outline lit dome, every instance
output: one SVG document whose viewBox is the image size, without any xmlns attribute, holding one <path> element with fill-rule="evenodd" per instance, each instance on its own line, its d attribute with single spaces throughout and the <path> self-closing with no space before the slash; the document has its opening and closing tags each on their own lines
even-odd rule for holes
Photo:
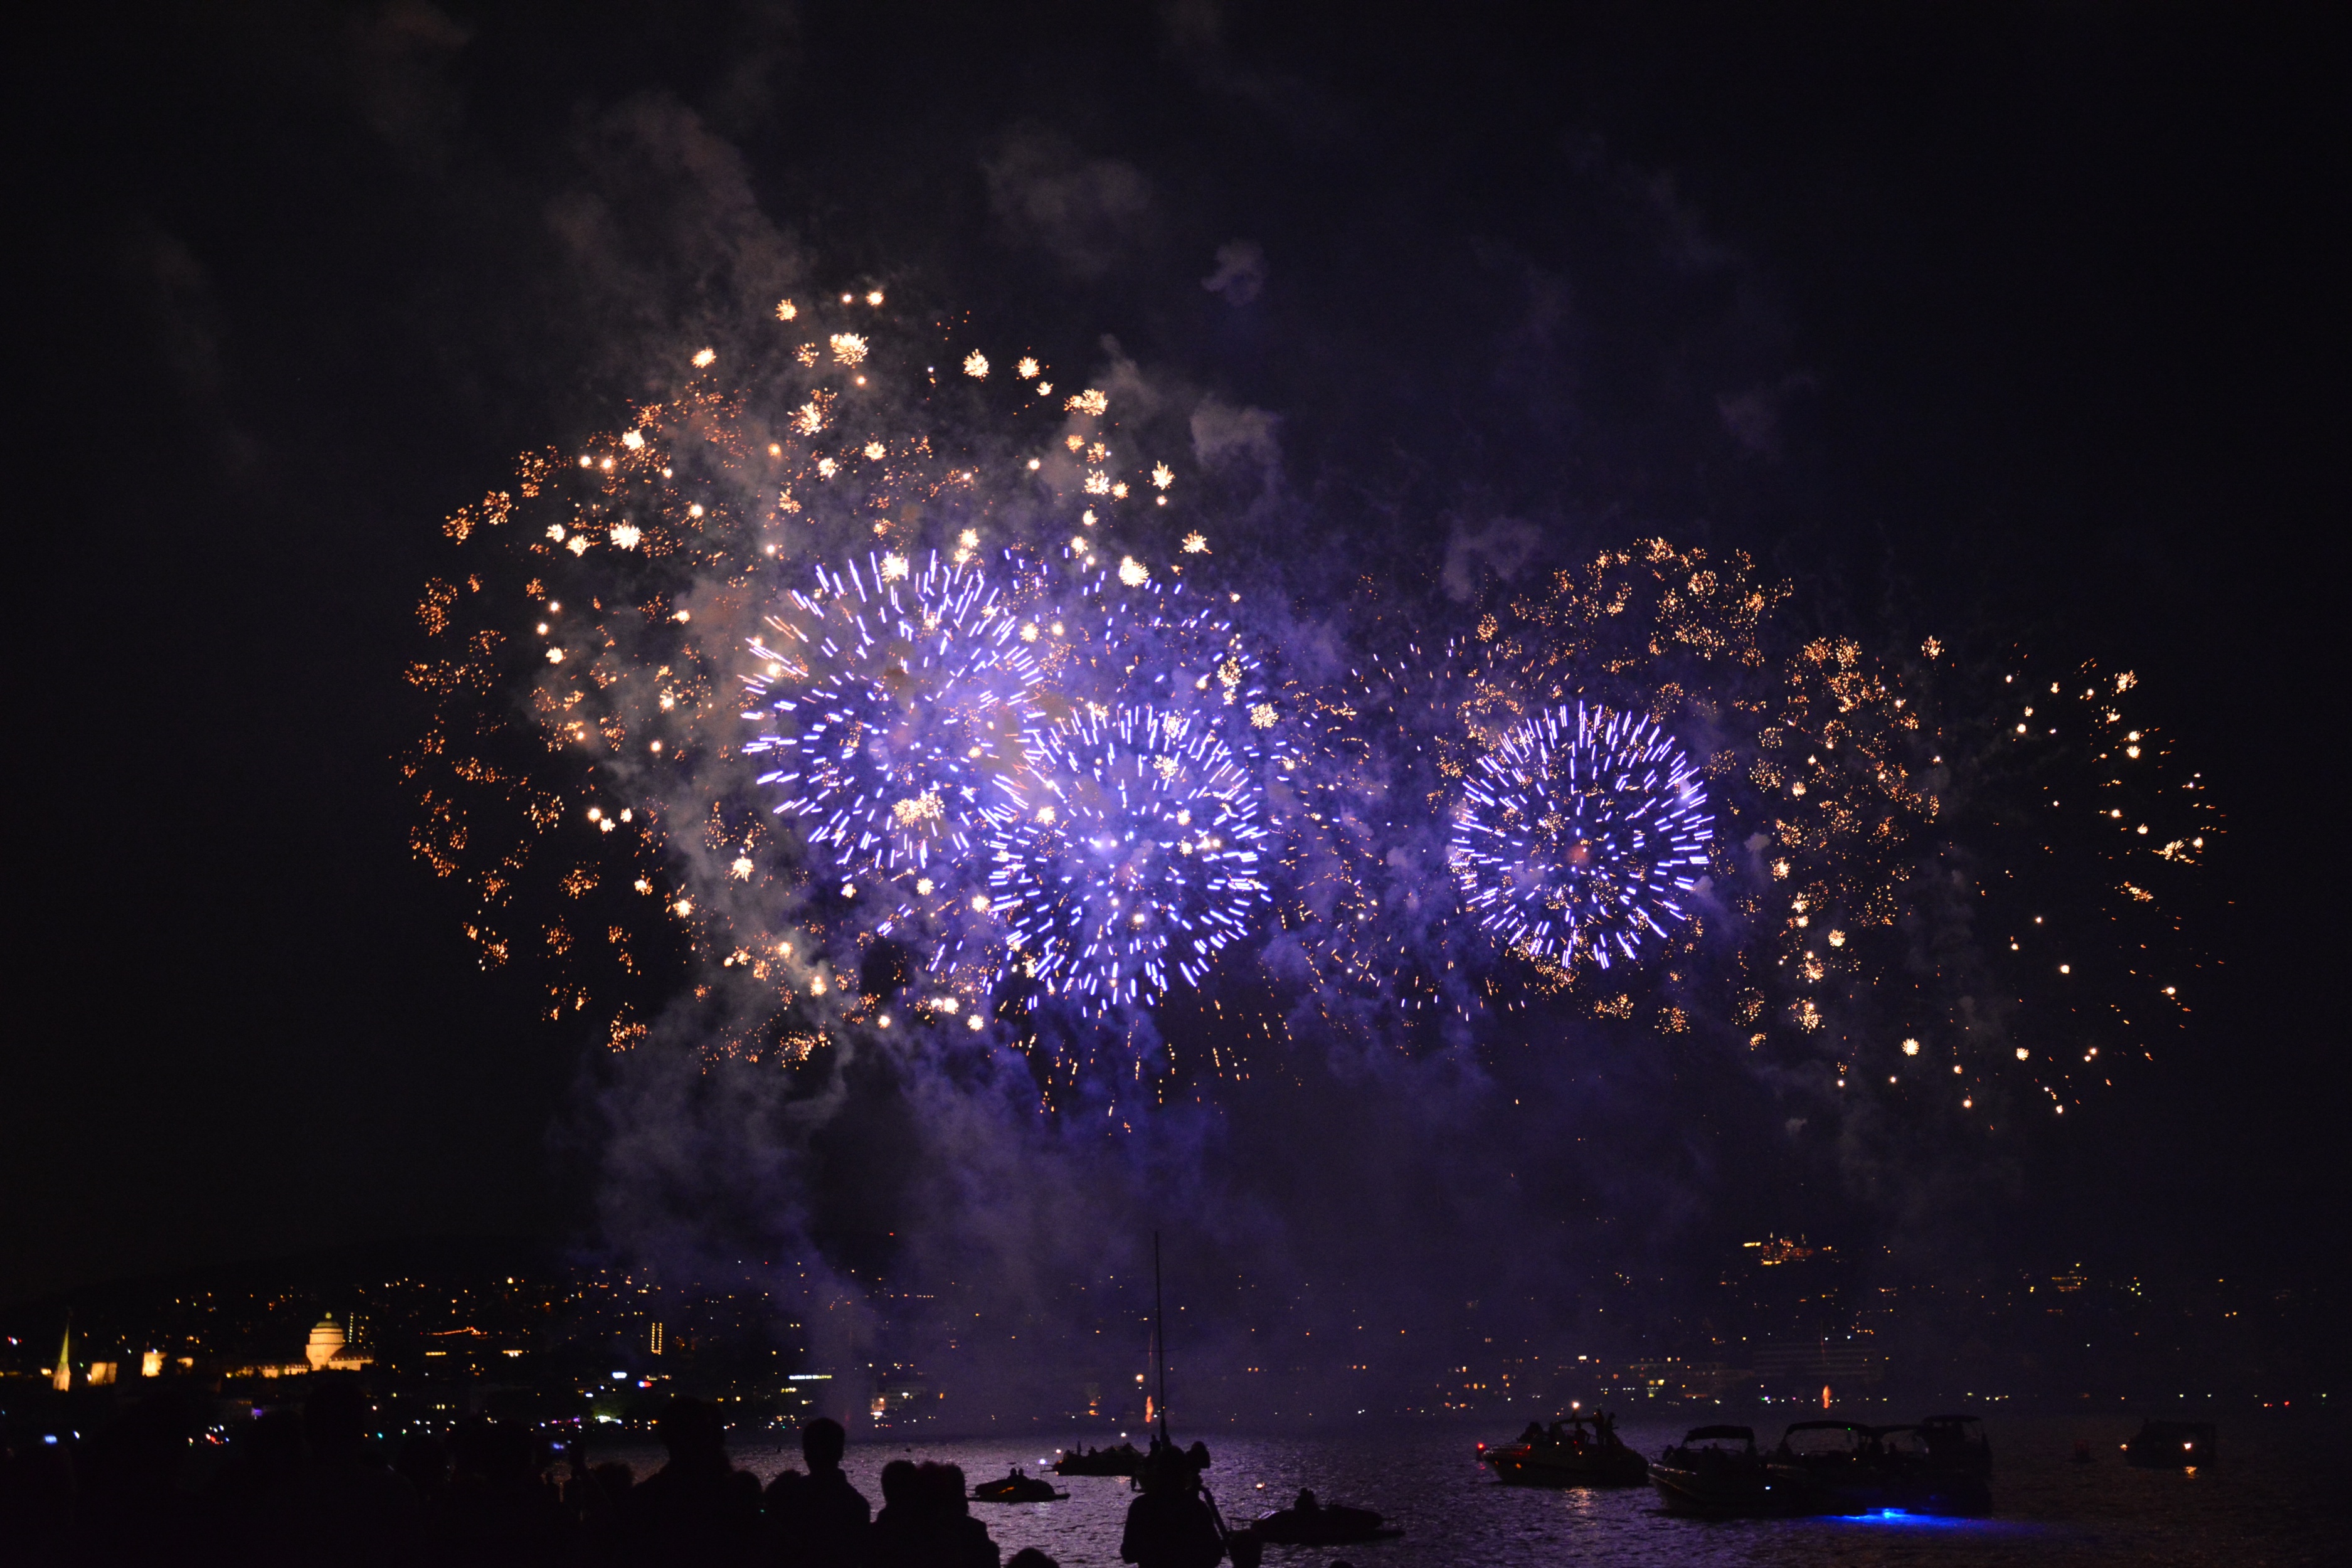
<svg viewBox="0 0 2352 1568">
<path fill-rule="evenodd" d="M 312 1369 L 323 1370 L 332 1362 L 342 1357 L 346 1342 L 344 1331 L 331 1315 L 322 1318 L 310 1331 L 305 1356 Z"/>
</svg>

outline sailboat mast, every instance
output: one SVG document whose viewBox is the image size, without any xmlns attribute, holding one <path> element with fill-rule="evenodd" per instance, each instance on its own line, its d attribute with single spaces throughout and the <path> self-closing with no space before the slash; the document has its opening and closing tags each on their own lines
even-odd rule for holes
<svg viewBox="0 0 2352 1568">
<path fill-rule="evenodd" d="M 1167 1399 L 1164 1320 L 1164 1298 L 1161 1277 L 1160 1237 L 1159 1231 L 1154 1231 L 1155 1324 L 1160 1421 L 1163 1433 L 1166 1427 Z"/>
</svg>

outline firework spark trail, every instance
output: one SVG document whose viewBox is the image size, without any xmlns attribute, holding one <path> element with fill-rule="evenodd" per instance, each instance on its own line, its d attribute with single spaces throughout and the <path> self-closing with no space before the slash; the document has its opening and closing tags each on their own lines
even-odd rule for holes
<svg viewBox="0 0 2352 1568">
<path fill-rule="evenodd" d="M 1150 1004 L 1177 979 L 1197 987 L 1217 952 L 1244 936 L 1267 891 L 1264 870 L 1266 839 L 1262 791 L 1223 742 L 1195 720 L 1136 706 L 1124 706 L 1102 715 L 1083 711 L 1055 724 L 1044 739 L 1030 818 L 999 831 L 990 884 L 1023 974 L 1087 1010 Z"/>
<path fill-rule="evenodd" d="M 1634 959 L 1648 938 L 1664 939 L 1685 916 L 1681 900 L 1706 869 L 1712 823 L 1705 791 L 1685 754 L 1650 721 L 1591 710 L 1580 703 L 1573 711 L 1558 708 L 1521 725 L 1476 764 L 1465 783 L 1450 858 L 1474 915 L 1511 946 L 1565 967 L 1588 955 L 1603 970 L 1617 957 Z"/>
</svg>

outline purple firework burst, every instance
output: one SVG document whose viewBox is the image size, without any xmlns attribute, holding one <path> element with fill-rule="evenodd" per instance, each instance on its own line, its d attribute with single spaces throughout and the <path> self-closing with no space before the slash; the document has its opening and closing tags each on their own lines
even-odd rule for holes
<svg viewBox="0 0 2352 1568">
<path fill-rule="evenodd" d="M 1177 980 L 1197 986 L 1215 952 L 1245 933 L 1254 910 L 1268 898 L 1262 787 L 1207 724 L 1145 707 L 1082 710 L 1055 726 L 1045 738 L 1024 819 L 1000 828 L 989 885 L 1017 967 L 1048 991 L 1088 1011 L 1150 1002 Z"/>
<path fill-rule="evenodd" d="M 919 570 L 901 555 L 877 553 L 838 574 L 816 567 L 814 592 L 791 591 L 751 647 L 747 719 L 762 727 L 744 752 L 777 760 L 758 780 L 782 796 L 773 811 L 796 818 L 805 837 L 845 865 L 898 876 L 976 871 L 991 824 L 1020 812 L 1021 735 L 1036 721 L 1029 699 L 1035 668 L 1013 616 L 974 566 L 944 563 L 934 552 Z"/>
<path fill-rule="evenodd" d="M 1683 750 L 1651 721 L 1579 705 L 1548 710 L 1523 722 L 1468 771 L 1448 857 L 1473 916 L 1515 950 L 1565 967 L 1586 956 L 1605 969 L 1615 958 L 1636 959 L 1645 940 L 1661 937 L 1685 916 L 1681 900 L 1703 873 L 1712 821 L 1703 784 Z"/>
</svg>

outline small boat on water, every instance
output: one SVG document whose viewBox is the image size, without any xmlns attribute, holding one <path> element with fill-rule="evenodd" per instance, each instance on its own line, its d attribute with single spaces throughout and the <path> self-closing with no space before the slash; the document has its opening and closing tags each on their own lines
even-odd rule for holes
<svg viewBox="0 0 2352 1568">
<path fill-rule="evenodd" d="M 1741 1426 L 1717 1425 L 1696 1427 L 1649 1465 L 1649 1476 L 1668 1511 L 1718 1517 L 1747 1517 L 1796 1511 L 1794 1498 L 1775 1484 L 1756 1445 L 1753 1429 Z"/>
<path fill-rule="evenodd" d="M 1950 1514 L 1990 1511 L 1990 1450 L 1978 1418 L 1968 1416 L 1935 1416 L 1922 1423 L 1876 1426 L 1833 1419 L 1793 1423 L 1764 1463 L 1765 1471 L 1789 1511 L 1849 1514 L 1892 1509 Z"/>
<path fill-rule="evenodd" d="M 1115 1447 L 1063 1451 L 1053 1466 L 1055 1474 L 1061 1476 L 1134 1477 L 1139 1473 L 1145 1457 L 1129 1440 Z"/>
<path fill-rule="evenodd" d="M 1939 1514 L 1987 1513 L 1991 1509 L 1990 1447 L 1981 1435 L 1980 1424 L 1966 1417 L 1932 1417 L 1925 1423 L 1874 1427 L 1879 1445 L 1884 1506 Z M 1972 1439 L 1948 1424 L 1964 1422 L 1977 1429 Z"/>
<path fill-rule="evenodd" d="M 1843 1420 L 1811 1420 L 1791 1424 L 1764 1463 L 1769 1479 L 1798 1511 L 1859 1514 L 1897 1505 L 1890 1497 L 1884 1447 L 1874 1426 Z"/>
<path fill-rule="evenodd" d="M 1991 1448 L 1980 1417 L 1961 1413 L 1924 1416 L 1917 1428 L 1937 1465 L 1956 1472 L 1976 1475 L 1989 1489 L 1991 1470 Z"/>
<path fill-rule="evenodd" d="M 2127 1465 L 2138 1468 L 2185 1469 L 2212 1463 L 2217 1453 L 2218 1429 L 2210 1423 L 2148 1419 L 2136 1436 L 2122 1446 Z"/>
<path fill-rule="evenodd" d="M 1596 1411 L 1553 1421 L 1548 1428 L 1532 1422 L 1516 1443 L 1493 1448 L 1479 1444 L 1479 1462 L 1493 1469 L 1498 1479 L 1507 1484 L 1565 1488 L 1643 1484 L 1650 1479 L 1647 1462 L 1617 1436 L 1612 1415 Z"/>
<path fill-rule="evenodd" d="M 1402 1537 L 1403 1529 L 1386 1525 L 1382 1515 L 1373 1510 L 1340 1505 L 1320 1505 L 1311 1490 L 1303 1490 L 1293 1507 L 1261 1515 L 1246 1529 L 1257 1541 L 1274 1544 L 1319 1546 L 1353 1544 Z"/>
<path fill-rule="evenodd" d="M 1058 1491 L 1045 1479 L 1030 1477 L 1016 1465 L 1005 1478 L 975 1485 L 971 1492 L 971 1500 L 979 1502 L 1024 1503 L 1067 1500 L 1069 1493 Z"/>
</svg>

